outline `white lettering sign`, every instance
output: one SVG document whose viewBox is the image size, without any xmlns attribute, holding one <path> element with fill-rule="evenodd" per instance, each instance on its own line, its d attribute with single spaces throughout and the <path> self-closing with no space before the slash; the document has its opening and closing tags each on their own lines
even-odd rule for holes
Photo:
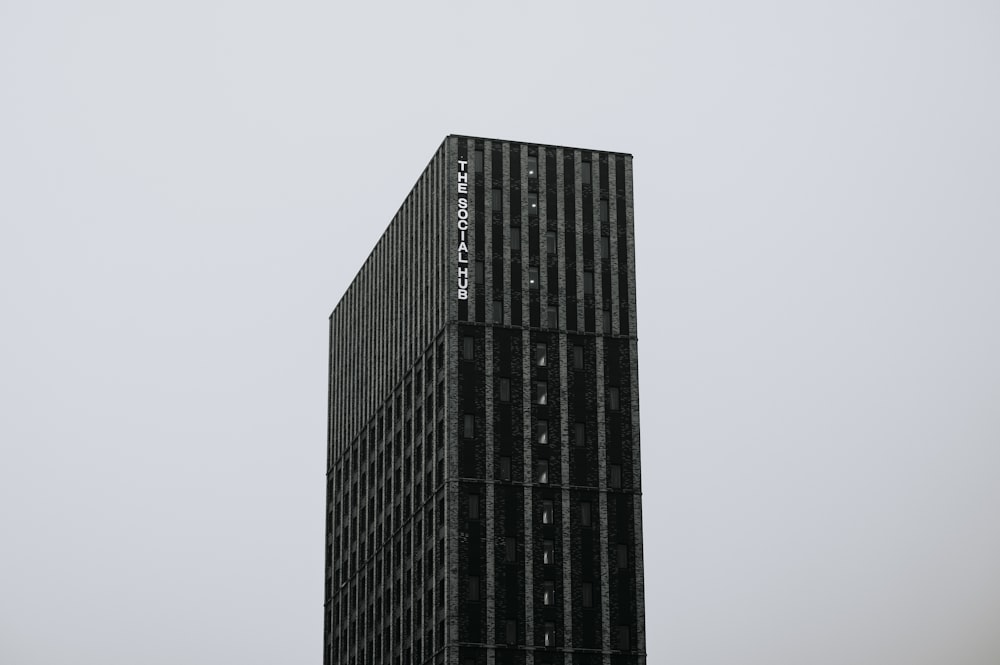
<svg viewBox="0 0 1000 665">
<path fill-rule="evenodd" d="M 469 174 L 467 170 L 468 161 L 459 159 L 458 164 L 457 182 L 458 200 L 458 210 L 457 225 L 459 240 L 457 251 L 458 272 L 457 277 L 457 299 L 462 300 L 468 300 L 468 256 L 467 233 L 469 228 L 468 192 L 468 178 Z"/>
</svg>

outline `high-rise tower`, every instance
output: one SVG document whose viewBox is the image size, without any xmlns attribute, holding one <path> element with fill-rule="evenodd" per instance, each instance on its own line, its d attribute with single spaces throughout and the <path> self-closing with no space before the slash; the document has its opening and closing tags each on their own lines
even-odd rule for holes
<svg viewBox="0 0 1000 665">
<path fill-rule="evenodd" d="M 324 663 L 331 665 L 406 665 L 428 663 L 454 665 L 604 665 L 645 663 L 642 535 L 631 155 L 454 135 L 446 138 L 331 315 L 326 540 Z"/>
</svg>

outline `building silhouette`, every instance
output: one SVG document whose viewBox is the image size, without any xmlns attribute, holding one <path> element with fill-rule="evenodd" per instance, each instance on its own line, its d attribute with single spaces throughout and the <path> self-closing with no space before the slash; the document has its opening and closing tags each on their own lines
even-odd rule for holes
<svg viewBox="0 0 1000 665">
<path fill-rule="evenodd" d="M 626 154 L 451 135 L 444 140 L 330 317 L 329 399 L 324 664 L 581 665 L 645 663 L 645 646 L 632 184 L 632 157 Z"/>
</svg>

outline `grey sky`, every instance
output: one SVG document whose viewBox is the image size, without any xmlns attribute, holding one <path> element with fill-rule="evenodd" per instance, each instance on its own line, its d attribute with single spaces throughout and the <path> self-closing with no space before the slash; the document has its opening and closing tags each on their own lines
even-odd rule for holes
<svg viewBox="0 0 1000 665">
<path fill-rule="evenodd" d="M 222 1 L 72 2 L 6 0 L 0 7 L 0 662 L 7 664 L 320 663 L 327 316 L 444 135 L 460 133 L 633 152 L 635 180 L 649 663 L 799 665 L 992 665 L 1000 662 L 1000 7 L 990 2 L 355 3 Z"/>
</svg>

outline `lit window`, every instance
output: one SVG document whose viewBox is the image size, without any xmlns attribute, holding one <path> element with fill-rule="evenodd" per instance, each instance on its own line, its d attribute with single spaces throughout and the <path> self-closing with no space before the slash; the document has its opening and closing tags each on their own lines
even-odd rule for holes
<svg viewBox="0 0 1000 665">
<path fill-rule="evenodd" d="M 548 422 L 545 420 L 539 420 L 536 425 L 536 439 L 537 443 L 544 445 L 548 443 Z"/>
<path fill-rule="evenodd" d="M 465 414 L 463 421 L 463 430 L 464 438 L 470 439 L 475 437 L 475 418 L 473 414 Z"/>
<path fill-rule="evenodd" d="M 584 293 L 590 295 L 594 294 L 594 275 L 593 271 L 584 271 Z"/>
<path fill-rule="evenodd" d="M 543 632 L 543 643 L 545 647 L 555 647 L 555 626 L 554 622 L 545 622 Z"/>
<path fill-rule="evenodd" d="M 468 360 L 474 359 L 474 337 L 470 336 L 463 336 L 463 359 Z"/>
<path fill-rule="evenodd" d="M 557 251 L 557 236 L 555 231 L 548 231 L 546 234 L 546 249 L 547 253 L 551 254 L 555 254 Z"/>
<path fill-rule="evenodd" d="M 548 460 L 536 460 L 536 472 L 535 477 L 537 483 L 546 484 L 549 482 L 549 467 Z"/>
<path fill-rule="evenodd" d="M 613 464 L 609 466 L 609 487 L 617 489 L 622 487 L 622 467 L 619 465 Z"/>
<path fill-rule="evenodd" d="M 537 266 L 530 266 L 528 271 L 529 283 L 529 288 L 535 290 L 540 289 L 539 270 Z"/>
<path fill-rule="evenodd" d="M 527 171 L 529 177 L 533 177 L 537 176 L 538 166 L 538 161 L 536 156 L 529 156 L 527 159 Z"/>
<path fill-rule="evenodd" d="M 555 583 L 552 581 L 544 581 L 543 586 L 542 601 L 544 606 L 550 606 L 554 605 L 555 599 Z"/>
<path fill-rule="evenodd" d="M 547 382 L 541 381 L 535 382 L 536 392 L 536 404 L 543 405 L 547 404 Z"/>
<path fill-rule="evenodd" d="M 509 402 L 511 398 L 510 395 L 510 378 L 499 378 L 499 400 L 502 402 Z"/>
<path fill-rule="evenodd" d="M 591 515 L 591 504 L 588 500 L 580 503 L 580 522 L 582 526 L 591 526 L 592 522 Z"/>
<path fill-rule="evenodd" d="M 543 342 L 535 344 L 535 362 L 537 367 L 544 367 L 547 363 L 547 344 Z"/>
<path fill-rule="evenodd" d="M 554 558 L 554 540 L 543 540 L 542 557 L 542 563 L 545 565 L 551 565 L 555 563 Z"/>
<path fill-rule="evenodd" d="M 542 500 L 542 524 L 548 525 L 553 523 L 554 517 L 554 508 L 552 500 Z"/>
<path fill-rule="evenodd" d="M 593 584 L 590 582 L 583 582 L 581 587 L 582 603 L 583 607 L 593 607 Z"/>
<path fill-rule="evenodd" d="M 577 345 L 573 347 L 573 365 L 574 369 L 584 369 L 584 347 Z"/>
<path fill-rule="evenodd" d="M 612 411 L 618 411 L 620 408 L 620 402 L 619 387 L 611 386 L 608 391 L 608 408 Z"/>
<path fill-rule="evenodd" d="M 586 427 L 584 422 L 576 422 L 574 425 L 574 444 L 578 446 L 584 446 L 586 443 Z"/>
</svg>

